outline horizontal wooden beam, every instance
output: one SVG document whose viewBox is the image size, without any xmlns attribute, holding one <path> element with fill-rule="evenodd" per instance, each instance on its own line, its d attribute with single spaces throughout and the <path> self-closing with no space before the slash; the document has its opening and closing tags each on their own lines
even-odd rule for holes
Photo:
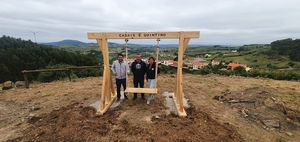
<svg viewBox="0 0 300 142">
<path fill-rule="evenodd" d="M 46 69 L 32 70 L 23 70 L 22 73 L 26 73 L 41 72 L 45 72 L 60 71 L 67 71 L 71 69 L 79 69 L 94 68 L 99 68 L 102 66 L 74 66 L 72 67 L 63 68 L 51 69 Z"/>
<path fill-rule="evenodd" d="M 100 39 L 104 38 L 109 39 L 158 39 L 156 38 L 165 39 L 175 39 L 179 38 L 181 34 L 182 34 L 184 38 L 199 38 L 200 36 L 200 31 L 180 31 L 176 32 L 89 32 L 88 35 L 88 39 Z"/>
<path fill-rule="evenodd" d="M 61 68 L 63 69 L 47 69 L 33 70 L 24 70 L 21 72 L 26 73 L 40 72 L 45 72 L 58 71 L 67 71 L 70 69 Z"/>
<path fill-rule="evenodd" d="M 158 90 L 157 92 L 157 88 L 126 88 L 125 93 L 142 93 L 153 94 L 157 94 Z"/>
<path fill-rule="evenodd" d="M 100 68 L 102 66 L 75 66 L 73 67 L 67 67 L 67 69 L 80 69 L 93 68 Z"/>
</svg>

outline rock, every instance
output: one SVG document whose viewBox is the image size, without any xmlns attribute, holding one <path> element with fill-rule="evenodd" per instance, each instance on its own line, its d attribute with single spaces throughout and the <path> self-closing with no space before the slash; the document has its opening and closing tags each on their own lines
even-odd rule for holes
<svg viewBox="0 0 300 142">
<path fill-rule="evenodd" d="M 241 111 L 244 116 L 244 117 L 248 117 L 248 110 L 246 109 L 242 109 Z"/>
<path fill-rule="evenodd" d="M 34 117 L 36 115 L 32 113 L 31 112 L 28 116 L 30 117 Z"/>
<path fill-rule="evenodd" d="M 279 128 L 280 126 L 280 121 L 278 120 L 262 120 L 262 123 L 266 126 L 270 128 Z"/>
<path fill-rule="evenodd" d="M 17 81 L 15 84 L 15 85 L 17 88 L 21 88 L 25 87 L 25 82 L 23 81 Z"/>
<path fill-rule="evenodd" d="M 40 109 L 41 108 L 32 106 L 31 111 L 35 111 Z"/>
<path fill-rule="evenodd" d="M 3 88 L 1 89 L 6 90 L 13 88 L 14 86 L 13 82 L 11 81 L 7 81 L 3 83 Z"/>
<path fill-rule="evenodd" d="M 292 136 L 294 135 L 290 132 L 286 132 L 286 133 L 288 136 Z"/>
</svg>

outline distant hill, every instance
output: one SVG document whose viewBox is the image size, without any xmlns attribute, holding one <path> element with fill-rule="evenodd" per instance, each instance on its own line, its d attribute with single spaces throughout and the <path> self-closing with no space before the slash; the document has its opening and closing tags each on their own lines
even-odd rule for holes
<svg viewBox="0 0 300 142">
<path fill-rule="evenodd" d="M 42 43 L 40 44 L 48 45 L 57 46 L 66 45 L 81 46 L 97 46 L 97 43 L 87 43 L 76 40 L 61 40 L 63 41 L 51 42 L 46 43 Z"/>
<path fill-rule="evenodd" d="M 59 41 L 55 42 L 41 43 L 39 43 L 44 45 L 59 46 L 64 46 L 68 45 L 77 46 L 98 46 L 98 44 L 96 43 L 89 43 L 83 42 L 76 40 L 72 40 L 68 39 L 66 40 Z M 140 48 L 151 47 L 156 46 L 156 44 L 129 44 L 130 47 Z M 178 48 L 178 44 L 159 44 L 160 48 Z M 216 45 L 209 44 L 203 45 L 205 44 L 189 44 L 188 47 L 209 47 L 214 46 Z M 115 43 L 111 42 L 109 42 L 109 47 L 112 48 L 124 47 L 124 44 Z M 232 46 L 230 45 L 221 45 L 224 46 Z"/>
</svg>

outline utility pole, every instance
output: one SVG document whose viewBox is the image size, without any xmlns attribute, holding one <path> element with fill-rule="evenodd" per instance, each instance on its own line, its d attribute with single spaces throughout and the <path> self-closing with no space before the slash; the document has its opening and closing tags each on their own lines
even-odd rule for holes
<svg viewBox="0 0 300 142">
<path fill-rule="evenodd" d="M 35 43 L 37 43 L 36 38 L 36 36 L 37 32 L 32 32 L 34 37 Z"/>
</svg>

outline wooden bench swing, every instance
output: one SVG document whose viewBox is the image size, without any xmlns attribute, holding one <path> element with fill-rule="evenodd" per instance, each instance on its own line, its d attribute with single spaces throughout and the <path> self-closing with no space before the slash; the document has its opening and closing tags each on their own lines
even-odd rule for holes
<svg viewBox="0 0 300 142">
<path fill-rule="evenodd" d="M 155 88 L 128 88 L 124 91 L 127 93 L 149 93 L 156 94 L 158 93 L 157 86 L 157 71 L 158 65 L 159 43 L 160 39 L 179 39 L 178 60 L 177 74 L 176 79 L 176 83 L 173 98 L 177 111 L 178 115 L 183 117 L 187 116 L 187 115 L 183 107 L 183 99 L 182 76 L 182 68 L 183 56 L 189 42 L 191 38 L 200 38 L 200 31 L 181 31 L 179 32 L 88 32 L 88 39 L 96 39 L 100 49 L 103 55 L 104 66 L 103 77 L 102 90 L 100 104 L 100 108 L 97 112 L 98 115 L 103 115 L 109 108 L 113 103 L 117 97 L 114 85 L 113 84 L 109 63 L 108 39 L 125 39 L 126 45 L 126 55 L 125 60 L 127 64 L 126 67 L 126 72 L 128 69 L 128 65 L 127 61 L 128 55 L 128 39 L 157 39 L 156 56 L 157 61 L 156 62 L 156 74 L 155 72 L 156 79 L 156 83 Z M 126 73 L 126 83 L 128 79 L 128 75 Z"/>
</svg>

